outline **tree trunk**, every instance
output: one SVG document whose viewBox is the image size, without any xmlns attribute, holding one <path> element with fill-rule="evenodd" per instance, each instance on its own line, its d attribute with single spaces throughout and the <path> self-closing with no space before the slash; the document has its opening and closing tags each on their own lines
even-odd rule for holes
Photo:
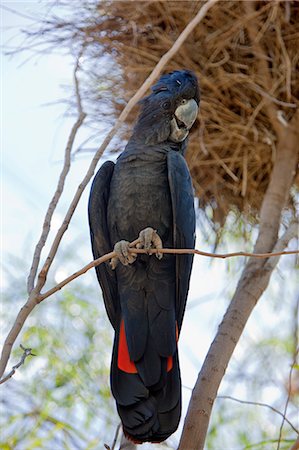
<svg viewBox="0 0 299 450">
<path fill-rule="evenodd" d="M 268 285 L 273 270 L 279 258 L 272 258 L 263 260 L 250 258 L 240 279 L 235 293 L 207 355 L 192 393 L 180 443 L 179 450 L 198 450 L 203 449 L 213 404 L 221 381 L 224 375 L 233 352 L 255 305 Z M 289 193 L 294 179 L 298 162 L 299 138 L 299 111 L 298 109 L 288 126 L 281 129 L 278 138 L 277 154 L 269 184 L 263 202 L 260 213 L 260 226 L 259 233 L 254 249 L 254 253 L 271 252 L 277 241 L 282 211 L 289 197 Z M 292 233 L 286 235 L 283 243 L 281 240 L 278 245 L 287 245 L 288 239 L 292 238 Z"/>
</svg>

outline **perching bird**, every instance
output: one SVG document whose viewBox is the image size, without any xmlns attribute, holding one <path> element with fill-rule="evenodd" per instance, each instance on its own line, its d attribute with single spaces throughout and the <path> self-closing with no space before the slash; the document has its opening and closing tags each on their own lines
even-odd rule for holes
<svg viewBox="0 0 299 450">
<path fill-rule="evenodd" d="M 178 428 L 181 411 L 181 386 L 177 342 L 181 329 L 187 296 L 192 265 L 192 255 L 172 255 L 157 253 L 156 257 L 146 254 L 136 256 L 128 252 L 128 243 L 136 239 L 140 233 L 141 246 L 147 249 L 155 247 L 178 248 L 195 248 L 195 218 L 191 178 L 184 157 L 189 131 L 197 116 L 200 96 L 197 79 L 191 71 L 181 70 L 162 76 L 152 88 L 152 93 L 141 101 L 141 112 L 130 139 L 124 151 L 118 158 L 116 164 L 110 161 L 104 163 L 96 175 L 92 185 L 89 202 L 89 219 L 93 256 L 97 258 L 115 249 L 121 262 L 112 261 L 112 265 L 102 264 L 96 268 L 97 276 L 102 289 L 106 310 L 115 332 L 111 369 L 111 387 L 125 435 L 136 443 L 164 441 Z"/>
</svg>

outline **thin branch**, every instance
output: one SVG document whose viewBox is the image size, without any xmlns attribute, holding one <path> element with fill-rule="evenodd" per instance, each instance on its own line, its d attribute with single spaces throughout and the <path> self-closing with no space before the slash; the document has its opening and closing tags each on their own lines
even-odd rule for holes
<svg viewBox="0 0 299 450">
<path fill-rule="evenodd" d="M 80 58 L 82 57 L 84 50 L 85 46 L 83 44 L 82 46 L 77 57 L 77 58 L 73 73 L 73 80 L 75 88 L 75 90 L 77 105 L 79 116 L 83 114 L 85 114 L 84 113 L 82 105 L 82 101 L 80 91 L 80 86 L 78 77 L 78 73 L 80 66 Z"/>
<path fill-rule="evenodd" d="M 292 376 L 294 368 L 297 363 L 297 359 L 299 351 L 299 347 L 296 348 L 298 340 L 298 325 L 297 320 L 295 320 L 294 339 L 295 344 L 295 348 L 293 354 L 292 362 L 289 373 L 288 382 L 288 389 L 287 398 L 285 404 L 282 423 L 281 422 L 279 433 L 278 441 L 277 450 L 280 450 L 280 447 L 284 422 L 287 421 L 286 416 L 287 410 L 291 395 L 292 389 Z M 296 301 L 295 314 L 295 318 L 297 318 L 299 307 L 299 297 L 297 303 Z M 299 434 L 299 431 L 297 431 L 297 434 Z"/>
<path fill-rule="evenodd" d="M 256 258 L 263 258 L 263 259 L 285 255 L 299 254 L 299 250 L 282 251 L 271 253 L 257 254 L 245 252 L 236 252 L 224 254 L 218 254 L 206 252 L 195 249 L 173 249 L 169 248 L 153 249 L 148 250 L 135 248 L 134 244 L 137 240 L 130 244 L 131 250 L 129 248 L 129 253 L 140 254 L 153 254 L 157 253 L 170 254 L 195 254 L 208 257 L 224 259 L 233 257 L 244 256 Z M 59 283 L 38 297 L 39 303 L 53 294 L 92 268 L 96 267 L 101 264 L 108 261 L 114 257 L 117 256 L 115 252 L 111 252 L 104 255 L 97 259 L 92 261 L 79 270 L 63 280 Z M 292 237 L 296 236 L 293 227 L 289 233 Z"/>
<path fill-rule="evenodd" d="M 2 351 L 1 360 L 1 364 L 0 379 L 2 377 L 7 364 L 12 347 L 24 324 L 30 314 L 35 307 L 37 305 L 46 297 L 42 298 L 35 287 L 31 292 L 27 301 L 22 307 L 19 312 L 13 325 L 5 340 L 4 345 Z M 116 252 L 112 252 L 108 254 L 103 256 L 103 262 L 107 260 L 112 257 L 116 256 Z M 82 268 L 88 270 L 93 266 L 93 262 Z M 139 238 L 138 240 L 133 241 L 130 245 L 134 246 L 139 242 Z M 82 270 L 78 272 L 85 273 Z M 80 275 L 78 274 L 75 278 Z M 62 288 L 60 287 L 58 290 Z"/>
<path fill-rule="evenodd" d="M 114 450 L 116 445 L 120 429 L 121 429 L 121 423 L 119 423 L 116 429 L 114 438 L 111 446 L 111 450 Z"/>
<path fill-rule="evenodd" d="M 31 352 L 33 350 L 30 348 L 24 348 L 21 343 L 20 345 L 21 349 L 23 350 L 23 354 L 20 361 L 15 365 L 14 365 L 9 373 L 4 378 L 0 380 L 0 384 L 4 383 L 5 382 L 13 376 L 18 368 L 25 363 L 26 358 L 29 356 L 37 356 Z"/>
<path fill-rule="evenodd" d="M 27 301 L 21 309 L 13 326 L 7 338 L 13 345 L 13 337 L 18 335 L 22 328 L 27 318 L 35 306 L 61 289 L 72 281 L 93 268 L 116 257 L 118 255 L 113 251 L 104 255 L 97 259 L 90 262 L 82 268 L 63 280 L 59 283 L 44 293 L 35 295 Z M 265 259 L 272 258 L 278 258 L 279 256 L 286 255 L 299 254 L 299 250 L 282 251 L 270 253 L 259 254 L 244 252 L 236 252 L 224 254 L 218 254 L 206 252 L 194 249 L 171 249 L 167 248 L 159 249 L 152 249 L 148 250 L 134 248 L 140 241 L 137 239 L 130 243 L 131 250 L 129 249 L 130 252 L 138 254 L 154 254 L 158 252 L 168 254 L 195 254 L 207 257 L 219 258 L 224 259 L 239 256 L 249 256 L 253 258 L 261 258 Z M 286 246 L 290 239 L 296 236 L 297 223 L 293 223 L 281 239 L 279 249 L 282 245 Z"/>
<path fill-rule="evenodd" d="M 58 182 L 56 190 L 49 205 L 45 216 L 41 235 L 35 249 L 32 263 L 27 282 L 27 290 L 29 294 L 32 291 L 37 272 L 42 250 L 47 240 L 50 230 L 52 218 L 63 191 L 66 178 L 69 172 L 71 165 L 71 154 L 75 138 L 79 129 L 81 126 L 86 116 L 86 112 L 83 112 L 79 88 L 79 83 L 77 75 L 79 68 L 79 60 L 82 55 L 83 48 L 78 55 L 76 64 L 73 73 L 75 89 L 77 101 L 78 117 L 71 130 L 65 150 L 64 163 Z"/>
<path fill-rule="evenodd" d="M 243 400 L 235 398 L 235 397 L 223 395 L 219 395 L 218 397 L 217 395 L 217 399 L 226 399 L 234 401 L 243 404 L 265 407 L 272 410 L 274 412 L 281 416 L 290 426 L 295 432 L 299 434 L 299 430 L 286 418 L 285 414 L 280 411 L 274 407 L 268 404 L 260 402 L 256 402 Z"/>
<path fill-rule="evenodd" d="M 279 255 L 284 253 L 281 253 L 283 249 L 287 246 L 289 241 L 294 238 L 298 238 L 299 236 L 298 231 L 298 222 L 296 221 L 291 223 L 284 233 L 277 241 L 273 249 L 272 256 L 274 257 L 267 261 L 264 268 L 269 271 L 274 269 L 279 259 Z M 296 250 L 295 253 L 298 253 L 298 250 Z"/>
<path fill-rule="evenodd" d="M 269 445 L 277 443 L 277 440 L 275 439 L 268 439 L 259 442 L 247 445 L 245 446 L 247 447 L 243 447 L 243 450 L 251 449 L 255 448 L 258 450 L 259 450 L 262 448 L 270 448 Z M 283 442 L 286 443 L 290 443 L 293 441 L 290 439 L 284 439 Z M 267 445 L 267 447 L 264 446 Z M 273 448 L 273 446 L 270 447 Z"/>
<path fill-rule="evenodd" d="M 20 12 L 21 11 L 18 11 L 13 8 L 11 8 L 6 5 L 1 4 L 0 7 L 2 9 L 14 14 L 14 15 L 27 19 L 32 20 L 30 21 L 34 22 L 36 21 L 36 17 L 35 16 L 31 16 Z"/>
<path fill-rule="evenodd" d="M 288 393 L 282 417 L 283 417 L 280 427 L 278 441 L 277 450 L 280 450 L 280 446 L 282 437 L 282 433 L 285 420 L 286 421 L 288 422 L 286 418 L 287 409 L 289 404 L 291 392 L 292 380 L 292 375 L 294 368 L 296 364 L 297 356 L 299 351 L 299 347 L 294 355 L 294 359 L 290 369 L 289 375 L 288 388 Z M 298 430 L 297 433 L 299 434 Z"/>
<path fill-rule="evenodd" d="M 77 442 L 74 438 L 75 437 L 85 442 L 89 441 L 88 440 L 87 436 L 83 435 L 81 430 L 67 422 L 60 420 L 62 419 L 57 419 L 53 416 L 48 415 L 43 412 L 40 409 L 36 408 L 32 411 L 27 412 L 21 415 L 25 419 L 28 417 L 38 418 L 39 420 L 42 416 L 45 422 L 48 422 L 54 425 L 59 425 L 62 430 L 71 438 L 74 444 L 78 443 Z M 78 448 L 78 446 L 76 446 L 72 448 Z M 74 436 L 72 434 L 73 432 Z"/>
</svg>

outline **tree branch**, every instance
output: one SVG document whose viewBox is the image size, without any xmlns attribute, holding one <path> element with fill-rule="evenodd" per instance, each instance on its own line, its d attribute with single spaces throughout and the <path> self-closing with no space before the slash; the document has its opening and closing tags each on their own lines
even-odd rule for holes
<svg viewBox="0 0 299 450">
<path fill-rule="evenodd" d="M 278 256 L 285 255 L 299 254 L 299 250 L 283 251 L 290 239 L 296 236 L 296 234 L 298 223 L 296 222 L 291 225 L 279 242 L 273 253 L 256 254 L 245 252 L 236 252 L 224 254 L 218 254 L 206 252 L 194 249 L 171 249 L 167 248 L 157 249 L 152 249 L 148 250 L 136 248 L 136 246 L 140 241 L 137 239 L 130 243 L 131 250 L 129 249 L 130 252 L 140 254 L 154 254 L 158 252 L 166 254 L 195 254 L 207 257 L 219 258 L 223 259 L 240 256 L 249 256 L 253 258 L 268 259 L 278 261 Z M 60 282 L 47 291 L 36 296 L 32 299 L 27 301 L 20 311 L 7 339 L 12 346 L 15 337 L 19 334 L 27 318 L 35 306 L 61 289 L 72 281 L 85 273 L 91 269 L 116 257 L 118 255 L 113 251 L 106 254 L 97 259 L 90 262 L 82 268 Z"/>
<path fill-rule="evenodd" d="M 109 445 L 105 443 L 104 446 L 107 450 L 115 450 L 115 448 L 117 441 L 120 429 L 121 429 L 121 423 L 119 423 L 116 429 L 115 434 L 112 445 L 110 447 Z"/>
<path fill-rule="evenodd" d="M 288 392 L 283 414 L 282 415 L 282 420 L 279 431 L 277 450 L 280 450 L 280 446 L 281 442 L 282 434 L 283 427 L 285 422 L 288 422 L 287 418 L 286 420 L 286 416 L 288 405 L 290 400 L 292 381 L 292 375 L 295 365 L 297 361 L 297 356 L 299 351 L 299 347 L 294 356 L 292 365 L 289 373 Z M 299 431 L 297 431 L 297 434 L 299 434 Z"/>
<path fill-rule="evenodd" d="M 79 68 L 79 60 L 82 55 L 83 48 L 78 56 L 73 74 L 74 80 L 78 112 L 78 117 L 71 130 L 65 150 L 64 163 L 58 182 L 56 190 L 49 205 L 45 216 L 41 235 L 35 249 L 32 263 L 27 282 L 27 287 L 28 295 L 32 291 L 37 272 L 42 250 L 47 240 L 49 234 L 53 215 L 63 191 L 66 178 L 69 172 L 71 165 L 71 154 L 75 138 L 79 129 L 81 126 L 87 114 L 83 111 L 79 88 L 79 83 L 77 75 Z"/>
<path fill-rule="evenodd" d="M 248 319 L 257 302 L 268 285 L 273 270 L 279 259 L 273 257 L 273 261 L 254 258 L 251 257 L 245 267 L 233 298 L 219 327 L 215 338 L 209 350 L 192 393 L 178 450 L 191 449 L 203 450 L 211 413 L 218 389 L 233 352 L 244 329 Z M 299 154 L 298 142 L 299 124 L 299 110 L 297 110 L 288 126 L 282 129 L 278 137 L 277 156 L 272 172 L 271 178 L 263 201 L 260 213 L 260 228 L 253 253 L 271 252 L 275 245 L 281 247 L 293 233 L 297 233 L 297 229 L 293 225 L 278 242 L 277 240 L 278 231 L 280 226 L 282 210 L 286 204 L 295 175 Z"/>
<path fill-rule="evenodd" d="M 249 256 L 255 258 L 259 258 L 263 259 L 268 258 L 278 258 L 279 256 L 286 255 L 299 254 L 299 250 L 281 251 L 283 250 L 272 252 L 274 253 L 257 254 L 245 252 L 238 252 L 222 254 L 209 253 L 194 249 L 169 249 L 171 248 L 153 249 L 149 250 L 135 248 L 134 242 L 129 245 L 133 248 L 129 252 L 137 254 L 153 254 L 157 253 L 170 254 L 195 254 L 207 257 L 225 259 L 240 256 Z M 72 281 L 88 271 L 88 270 L 108 261 L 116 256 L 116 252 L 111 252 L 97 259 L 92 261 L 79 270 L 68 277 L 38 297 L 40 302 L 42 301 L 61 289 Z M 296 236 L 298 224 L 297 222 L 291 225 L 281 241 L 286 246 L 290 239 Z"/>
<path fill-rule="evenodd" d="M 276 413 L 282 417 L 284 421 L 286 421 L 294 431 L 298 434 L 299 434 L 299 430 L 289 421 L 285 415 L 285 412 L 283 413 L 274 407 L 268 404 L 260 402 L 256 402 L 238 399 L 234 397 L 223 395 L 219 395 L 221 396 L 217 396 L 217 400 L 220 399 L 226 399 L 234 401 L 242 404 L 246 404 L 248 405 L 265 407 L 272 410 L 272 411 Z"/>
<path fill-rule="evenodd" d="M 116 430 L 112 445 L 111 446 L 111 450 L 115 450 L 115 448 L 117 441 L 118 435 L 121 428 L 121 423 L 119 423 Z"/>
<path fill-rule="evenodd" d="M 33 349 L 29 348 L 24 348 L 21 343 L 20 346 L 23 351 L 24 351 L 20 361 L 15 365 L 13 366 L 11 370 L 5 377 L 0 380 L 0 384 L 4 383 L 5 382 L 13 376 L 18 368 L 25 363 L 26 358 L 29 356 L 37 356 L 30 351 Z"/>
<path fill-rule="evenodd" d="M 282 416 L 283 418 L 280 426 L 279 433 L 278 441 L 277 450 L 280 450 L 280 447 L 284 422 L 287 421 L 286 416 L 287 411 L 289 403 L 291 397 L 292 387 L 292 376 L 296 363 L 297 365 L 297 360 L 299 351 L 299 347 L 297 347 L 298 341 L 298 325 L 297 320 L 295 320 L 294 339 L 294 348 L 291 367 L 290 368 L 288 380 L 288 387 L 287 398 L 285 403 L 284 412 Z M 299 306 L 299 298 L 298 298 L 295 309 L 295 318 L 299 317 L 298 316 Z M 297 431 L 298 436 L 299 435 L 299 431 Z"/>
</svg>

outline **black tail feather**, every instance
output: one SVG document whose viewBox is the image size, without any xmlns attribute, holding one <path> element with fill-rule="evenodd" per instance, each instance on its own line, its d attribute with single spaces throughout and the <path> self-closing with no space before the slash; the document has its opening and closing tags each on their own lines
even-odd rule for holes
<svg viewBox="0 0 299 450">
<path fill-rule="evenodd" d="M 166 359 L 161 357 L 161 378 L 155 385 L 148 387 L 145 386 L 141 376 L 137 373 L 127 373 L 119 369 L 117 363 L 118 335 L 116 335 L 113 354 L 111 372 L 111 382 L 112 392 L 116 400 L 117 409 L 122 422 L 125 435 L 135 443 L 150 442 L 160 442 L 168 438 L 177 428 L 179 423 L 181 411 L 181 385 L 179 365 L 177 351 L 173 357 L 172 369 L 166 373 L 167 366 Z"/>
</svg>

